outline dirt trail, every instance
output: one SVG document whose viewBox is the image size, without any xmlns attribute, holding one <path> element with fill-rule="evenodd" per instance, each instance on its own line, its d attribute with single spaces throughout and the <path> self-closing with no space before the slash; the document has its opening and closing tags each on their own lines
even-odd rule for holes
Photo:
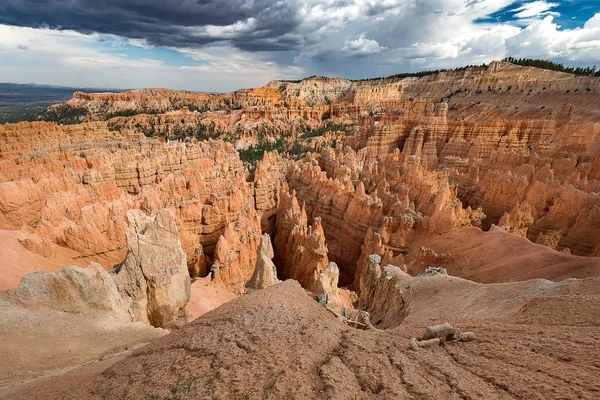
<svg viewBox="0 0 600 400">
<path fill-rule="evenodd" d="M 167 334 L 167 330 L 153 328 L 140 323 L 121 321 L 107 315 L 95 314 L 73 314 L 45 308 L 36 311 L 23 308 L 4 298 L 0 298 L 0 380 L 0 397 L 34 385 L 76 375 L 86 374 L 90 371 L 102 371 L 138 347 Z M 233 293 L 223 287 L 210 283 L 210 279 L 198 279 L 192 287 L 192 296 L 188 305 L 188 310 L 191 320 L 236 297 Z"/>
</svg>

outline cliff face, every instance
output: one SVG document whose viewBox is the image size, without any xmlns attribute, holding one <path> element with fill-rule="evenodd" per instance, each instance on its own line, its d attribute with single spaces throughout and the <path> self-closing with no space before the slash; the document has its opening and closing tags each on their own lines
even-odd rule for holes
<svg viewBox="0 0 600 400">
<path fill-rule="evenodd" d="M 67 102 L 68 106 L 86 108 L 92 116 L 101 116 L 137 113 L 162 113 L 186 108 L 190 110 L 204 111 L 268 105 L 278 99 L 280 95 L 276 89 L 265 87 L 261 88 L 243 90 L 223 95 L 211 94 L 198 92 L 178 91 L 166 89 L 151 89 L 135 90 L 119 93 L 91 93 L 75 92 L 72 99 Z"/>
<path fill-rule="evenodd" d="M 487 68 L 473 68 L 416 78 L 358 81 L 313 77 L 299 82 L 273 81 L 262 88 L 242 90 L 227 95 L 151 89 L 114 94 L 76 94 L 66 105 L 87 108 L 89 122 L 70 126 L 38 122 L 0 126 L 0 229 L 24 229 L 37 236 L 40 243 L 52 242 L 76 251 L 85 260 L 101 262 L 108 269 L 125 257 L 126 210 L 139 209 L 149 213 L 165 208 L 173 211 L 191 277 L 213 273 L 213 279 L 240 292 L 255 269 L 261 233 L 271 234 L 275 249 L 275 264 L 284 278 L 294 276 L 309 288 L 331 261 L 337 264 L 340 285 L 357 288 L 365 260 L 373 253 L 399 267 L 429 258 L 420 246 L 434 235 L 447 234 L 469 227 L 488 229 L 494 225 L 560 251 L 582 256 L 600 256 L 600 112 L 596 106 L 600 79 L 515 66 L 507 63 L 493 63 Z M 246 149 L 252 158 L 263 149 L 278 149 L 280 153 L 266 153 L 261 161 L 240 159 L 235 149 Z M 221 137 L 231 143 L 208 140 Z"/>
<path fill-rule="evenodd" d="M 493 63 L 489 68 L 439 74 L 417 79 L 390 81 L 356 83 L 356 90 L 352 101 L 375 111 L 376 115 L 359 117 L 356 136 L 346 138 L 346 143 L 364 155 L 367 162 L 379 160 L 399 148 L 400 152 L 399 162 L 403 164 L 420 164 L 431 170 L 449 170 L 450 182 L 458 188 L 458 196 L 467 206 L 482 207 L 485 214 L 484 229 L 499 223 L 501 218 L 519 204 L 526 202 L 530 205 L 533 219 L 518 229 L 533 242 L 541 234 L 553 231 L 561 232 L 557 247 L 581 255 L 598 255 L 597 224 L 592 219 L 599 201 L 598 195 L 597 156 L 600 149 L 599 112 L 593 105 L 598 92 L 598 79 L 516 66 L 505 63 Z M 397 87 L 397 91 L 390 91 L 389 87 Z"/>
<path fill-rule="evenodd" d="M 211 261 L 218 241 L 228 223 L 234 223 L 241 218 L 254 218 L 253 190 L 248 185 L 243 167 L 232 146 L 221 142 L 183 143 L 164 143 L 155 139 L 149 140 L 138 134 L 122 134 L 107 129 L 105 122 L 68 126 L 44 123 L 22 124 L 0 126 L 2 138 L 0 185 L 0 229 L 18 229 L 25 226 L 40 236 L 79 252 L 81 257 L 99 262 L 109 268 L 125 256 L 126 211 L 133 208 L 140 209 L 148 213 L 164 208 L 171 209 L 175 214 L 183 248 L 190 268 L 199 262 L 197 249 L 200 244 L 204 255 Z"/>
<path fill-rule="evenodd" d="M 287 179 L 290 187 L 294 189 L 299 201 L 304 202 L 309 218 L 320 217 L 329 250 L 329 258 L 337 263 L 340 269 L 340 284 L 345 285 L 352 283 L 357 286 L 363 259 L 370 254 L 381 252 L 387 259 L 400 258 L 409 251 L 416 237 L 420 235 L 440 233 L 466 226 L 478 226 L 484 214 L 479 210 L 464 209 L 450 185 L 446 174 L 428 170 L 418 165 L 404 165 L 399 162 L 400 155 L 398 151 L 377 162 L 367 162 L 358 160 L 362 155 L 347 149 L 327 150 L 316 159 L 308 159 L 290 166 Z M 373 232 L 380 232 L 381 242 L 379 251 L 374 252 Z M 340 167 L 332 169 L 333 164 Z"/>
</svg>

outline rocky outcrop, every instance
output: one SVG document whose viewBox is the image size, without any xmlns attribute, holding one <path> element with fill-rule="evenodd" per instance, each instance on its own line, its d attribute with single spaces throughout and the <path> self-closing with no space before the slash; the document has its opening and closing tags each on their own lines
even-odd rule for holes
<svg viewBox="0 0 600 400">
<path fill-rule="evenodd" d="M 410 313 L 410 276 L 400 268 L 389 264 L 384 266 L 381 265 L 381 258 L 377 255 L 370 255 L 365 260 L 365 265 L 363 266 L 360 281 L 360 288 L 359 307 L 365 311 L 369 312 L 371 321 L 376 327 L 384 327 L 391 328 L 400 325 L 404 319 Z"/>
<path fill-rule="evenodd" d="M 531 207 L 527 202 L 516 205 L 509 213 L 505 213 L 499 222 L 499 226 L 503 228 L 507 231 L 526 238 L 527 232 L 534 220 Z"/>
<path fill-rule="evenodd" d="M 245 286 L 245 291 L 247 292 L 266 288 L 280 282 L 277 278 L 277 270 L 275 265 L 272 260 L 274 256 L 274 252 L 269 235 L 267 234 L 263 234 L 257 252 L 257 259 L 254 271 L 252 276 Z"/>
<path fill-rule="evenodd" d="M 98 264 L 91 263 L 87 268 L 72 266 L 63 268 L 55 272 L 42 271 L 28 274 L 23 277 L 18 287 L 7 292 L 1 293 L 1 297 L 8 300 L 12 303 L 31 310 L 41 311 L 51 309 L 69 313 L 86 314 L 104 314 L 123 320 L 129 320 L 126 303 L 120 295 L 112 276 Z"/>
<path fill-rule="evenodd" d="M 545 233 L 541 232 L 536 240 L 536 244 L 541 244 L 556 250 L 561 238 L 561 234 L 560 231 L 549 231 Z"/>
<path fill-rule="evenodd" d="M 399 160 L 401 155 L 398 150 L 379 161 L 369 161 L 364 159 L 365 152 L 356 153 L 349 148 L 327 150 L 316 159 L 308 158 L 289 167 L 287 177 L 289 184 L 295 191 L 299 201 L 304 202 L 307 217 L 320 217 L 329 251 L 327 256 L 340 267 L 340 281 L 342 285 L 353 284 L 357 290 L 363 259 L 370 254 L 378 254 L 402 263 L 403 256 L 409 253 L 414 241 L 418 236 L 447 232 L 467 226 L 479 226 L 484 216 L 480 209 L 463 208 L 462 204 L 457 198 L 456 190 L 450 185 L 447 174 L 437 171 L 430 171 L 418 164 L 404 165 Z"/>
<path fill-rule="evenodd" d="M 188 263 L 188 269 L 190 277 L 202 277 L 208 275 L 208 263 L 206 255 L 204 253 L 202 245 L 198 244 L 194 250 L 192 261 L 192 264 Z"/>
<path fill-rule="evenodd" d="M 126 114 L 152 114 L 169 112 L 185 108 L 196 111 L 213 111 L 237 109 L 243 107 L 265 106 L 272 103 L 281 97 L 281 93 L 272 88 L 264 87 L 265 88 L 248 89 L 222 95 L 164 89 L 150 89 L 134 90 L 118 93 L 91 93 L 75 92 L 72 99 L 67 102 L 67 106 L 84 108 L 88 110 L 91 119 L 106 118 Z"/>
<path fill-rule="evenodd" d="M 239 293 L 243 293 L 245 284 L 252 275 L 256 265 L 257 259 L 257 252 L 261 239 L 261 233 L 259 217 L 253 208 L 247 210 L 238 218 L 236 222 L 231 222 L 226 225 L 224 233 L 220 236 L 215 249 L 214 262 L 211 268 L 212 276 L 212 280 L 225 286 Z"/>
<path fill-rule="evenodd" d="M 0 294 L 0 300 L 6 300 L 15 305 L 35 311 L 53 310 L 90 315 L 100 314 L 126 322 L 137 321 L 157 327 L 178 327 L 187 321 L 186 306 L 190 297 L 190 279 L 173 212 L 166 209 L 149 216 L 139 210 L 130 210 L 127 214 L 128 227 L 126 234 L 128 253 L 124 260 L 109 272 L 96 263 L 90 263 L 87 268 L 72 266 L 53 272 L 42 271 L 24 275 L 18 288 Z M 217 306 L 213 297 L 203 291 L 196 296 L 192 309 L 194 313 L 201 311 L 205 312 Z M 228 300 L 235 296 L 221 286 L 227 293 L 223 298 Z M 199 306 L 198 302 L 208 298 L 208 303 Z"/>
<path fill-rule="evenodd" d="M 283 279 L 295 279 L 307 290 L 316 294 L 325 294 L 327 303 L 337 312 L 341 312 L 344 307 L 353 308 L 352 293 L 348 290 L 338 288 L 340 271 L 335 263 L 328 260 L 328 250 L 320 217 L 315 217 L 312 225 L 308 225 L 307 215 L 304 206 L 299 205 L 294 191 L 290 192 L 285 184 L 279 192 L 279 203 L 276 222 L 275 246 L 276 264 Z"/>
<path fill-rule="evenodd" d="M 285 179 L 284 173 L 285 165 L 284 159 L 276 152 L 266 152 L 261 160 L 257 163 L 253 179 L 255 207 L 261 219 L 261 230 L 271 235 L 274 233 L 274 227 L 277 210 L 277 204 L 279 187 Z"/>
<path fill-rule="evenodd" d="M 348 80 L 339 78 L 313 77 L 298 82 L 280 81 L 273 81 L 267 84 L 266 87 L 276 88 L 283 93 L 283 99 L 297 99 L 303 101 L 307 106 L 328 104 L 339 101 L 344 99 L 349 92 L 352 82 Z"/>
<path fill-rule="evenodd" d="M 244 168 L 232 146 L 221 142 L 165 143 L 126 131 L 109 131 L 105 123 L 97 122 L 64 127 L 48 123 L 28 123 L 0 126 L 0 166 L 0 229 L 18 229 L 26 225 L 40 237 L 78 252 L 81 258 L 98 262 L 109 268 L 125 257 L 125 215 L 128 209 L 137 208 L 149 213 L 168 208 L 174 211 L 188 265 L 194 276 L 204 276 L 209 270 L 203 266 L 197 245 L 202 245 L 203 260 L 210 268 L 216 244 L 228 222 L 234 222 L 242 215 L 241 210 L 253 208 L 252 189 L 247 183 Z"/>
<path fill-rule="evenodd" d="M 319 274 L 312 288 L 313 293 L 326 295 L 326 302 L 335 312 L 342 313 L 344 309 L 354 309 L 353 303 L 356 299 L 355 294 L 347 289 L 342 289 L 338 287 L 339 279 L 339 270 L 336 264 L 330 261 L 325 268 L 319 271 Z"/>
<path fill-rule="evenodd" d="M 295 279 L 306 289 L 313 292 L 316 290 L 316 285 L 320 272 L 327 267 L 329 261 L 327 255 L 328 251 L 320 217 L 315 218 L 312 225 L 308 225 L 308 219 L 304 206 L 300 207 L 294 191 L 290 192 L 285 186 L 280 190 L 279 203 L 276 222 L 276 232 L 274 243 L 276 254 L 275 262 L 280 272 L 281 279 Z"/>
<path fill-rule="evenodd" d="M 191 277 L 203 277 L 213 269 L 215 280 L 241 293 L 256 266 L 256 252 L 262 231 L 273 235 L 279 275 L 296 277 L 307 287 L 313 285 L 330 261 L 339 267 L 339 284 L 359 290 L 364 260 L 372 253 L 397 266 L 426 263 L 420 250 L 430 238 L 475 226 L 488 230 L 493 225 L 576 256 L 600 256 L 599 198 L 600 188 L 600 114 L 595 106 L 600 80 L 498 62 L 481 67 L 404 79 L 398 77 L 361 81 L 313 77 L 299 82 L 273 81 L 264 87 L 225 94 L 209 94 L 159 89 L 97 94 L 76 93 L 67 106 L 87 108 L 89 122 L 68 126 L 40 122 L 0 125 L 0 229 L 24 229 L 34 232 L 27 248 L 42 254 L 56 244 L 76 251 L 82 260 L 99 262 L 108 269 L 125 257 L 126 210 L 135 209 L 150 213 L 166 208 L 173 211 Z M 266 153 L 252 174 L 251 160 L 241 161 L 235 149 L 258 145 L 268 147 L 283 144 L 314 152 L 306 155 Z M 280 218 L 282 204 L 290 201 L 279 198 L 279 187 L 286 183 L 295 194 L 297 206 Z M 295 243 L 282 232 L 294 233 Z M 208 140 L 218 136 L 231 142 Z"/>
<path fill-rule="evenodd" d="M 140 321 L 158 327 L 171 327 L 184 323 L 187 319 L 185 307 L 190 297 L 190 283 L 185 254 L 182 250 L 175 218 L 171 211 L 164 210 L 151 217 L 139 210 L 130 210 L 127 214 L 128 227 L 126 233 L 128 251 L 125 260 L 112 271 L 119 292 L 126 302 L 128 310 L 133 320 Z"/>
</svg>

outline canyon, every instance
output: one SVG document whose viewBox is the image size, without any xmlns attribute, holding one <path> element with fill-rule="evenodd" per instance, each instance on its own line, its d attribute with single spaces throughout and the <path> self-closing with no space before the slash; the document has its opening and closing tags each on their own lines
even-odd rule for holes
<svg viewBox="0 0 600 400">
<path fill-rule="evenodd" d="M 600 390 L 594 378 L 600 371 L 600 363 L 594 357 L 600 347 L 599 287 L 600 245 L 600 79 L 494 61 L 488 65 L 413 77 L 360 80 L 314 77 L 298 81 L 272 81 L 263 87 L 219 95 L 154 88 L 117 93 L 74 93 L 71 100 L 48 108 L 52 115 L 78 115 L 77 121 L 39 121 L 0 125 L 0 256 L 5 260 L 0 271 L 0 297 L 4 316 L 0 336 L 8 344 L 0 379 L 0 394 L 12 398 L 169 398 L 288 398 L 546 398 L 572 395 L 593 399 Z M 475 334 L 474 342 L 454 342 L 414 352 L 407 343 L 426 327 L 447 321 Z M 100 338 L 97 347 L 84 345 L 86 338 Z M 66 344 L 51 345 L 55 335 Z M 71 388 L 73 378 L 82 384 Z"/>
</svg>

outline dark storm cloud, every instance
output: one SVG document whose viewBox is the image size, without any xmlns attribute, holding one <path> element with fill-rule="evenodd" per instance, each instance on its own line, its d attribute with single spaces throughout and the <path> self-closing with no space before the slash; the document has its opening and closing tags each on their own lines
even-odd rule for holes
<svg viewBox="0 0 600 400">
<path fill-rule="evenodd" d="M 0 5 L 0 24 L 33 27 L 45 27 L 74 30 L 83 33 L 96 33 L 111 34 L 134 39 L 145 39 L 150 44 L 156 46 L 194 47 L 210 43 L 227 41 L 239 48 L 253 51 L 293 49 L 302 43 L 301 37 L 291 34 L 300 22 L 297 13 L 297 1 L 243 0 L 103 0 L 1 0 Z M 227 27 L 237 23 L 241 25 L 226 31 L 212 29 L 208 32 L 203 28 L 209 25 Z M 250 28 L 244 30 L 244 25 Z"/>
</svg>

